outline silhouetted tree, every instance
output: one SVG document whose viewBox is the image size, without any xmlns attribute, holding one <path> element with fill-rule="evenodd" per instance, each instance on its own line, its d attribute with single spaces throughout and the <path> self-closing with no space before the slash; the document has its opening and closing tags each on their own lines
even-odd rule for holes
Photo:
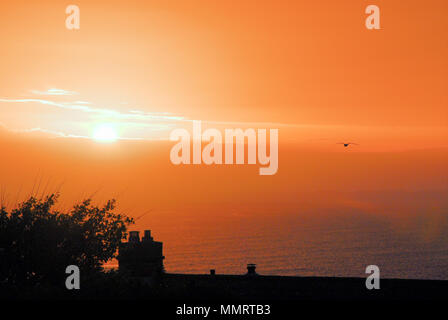
<svg viewBox="0 0 448 320">
<path fill-rule="evenodd" d="M 134 222 L 131 218 L 114 212 L 115 206 L 115 200 L 110 200 L 102 207 L 92 205 L 90 198 L 74 206 L 70 212 L 63 213 L 53 209 L 59 195 L 52 194 L 43 199 L 30 198 L 22 203 L 10 212 L 4 207 L 0 208 L 0 283 L 17 286 L 43 284 L 62 284 L 66 276 L 65 270 L 68 265 L 77 265 L 81 270 L 82 274 L 91 274 L 101 270 L 101 265 L 115 256 L 121 240 L 126 238 L 127 232 L 127 226 Z"/>
</svg>

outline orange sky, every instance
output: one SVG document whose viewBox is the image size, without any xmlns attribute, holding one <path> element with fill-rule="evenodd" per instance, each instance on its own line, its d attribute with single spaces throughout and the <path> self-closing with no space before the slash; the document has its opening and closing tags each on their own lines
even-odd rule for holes
<svg viewBox="0 0 448 320">
<path fill-rule="evenodd" d="M 448 141 L 448 92 L 446 84 L 448 47 L 446 14 L 448 5 L 447 1 L 379 1 L 112 1 L 80 0 L 74 1 L 17 0 L 0 2 L 0 109 L 1 183 L 13 203 L 19 189 L 23 196 L 40 180 L 52 190 L 65 181 L 62 191 L 68 202 L 99 190 L 99 199 L 117 196 L 125 209 L 135 216 L 152 208 L 154 216 L 168 216 L 182 212 L 192 215 L 214 211 L 224 214 L 285 213 L 337 206 L 387 214 L 412 208 L 432 208 L 436 211 L 446 208 Z M 166 140 L 172 128 L 192 126 L 190 120 L 202 120 L 207 126 L 219 128 L 234 127 L 280 128 L 279 172 L 273 177 L 259 176 L 254 166 L 175 167 L 169 161 L 169 149 L 174 144 Z M 107 144 L 91 141 L 95 129 L 104 124 L 112 125 L 122 140 Z M 381 30 L 366 30 L 364 7 L 373 3 L 381 8 Z M 81 14 L 81 29 L 73 31 L 65 29 L 65 7 L 70 4 L 79 5 Z M 361 144 L 348 150 L 335 143 L 347 140 Z M 151 223 L 151 215 L 140 223 Z"/>
</svg>

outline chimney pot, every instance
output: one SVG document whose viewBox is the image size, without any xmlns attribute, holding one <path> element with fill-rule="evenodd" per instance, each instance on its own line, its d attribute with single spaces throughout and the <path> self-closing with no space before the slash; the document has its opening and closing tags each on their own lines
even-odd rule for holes
<svg viewBox="0 0 448 320">
<path fill-rule="evenodd" d="M 140 242 L 139 231 L 130 231 L 129 236 L 129 242 L 136 243 Z"/>
<path fill-rule="evenodd" d="M 250 275 L 255 275 L 256 273 L 256 264 L 247 264 L 247 272 L 248 270 L 247 274 Z"/>
</svg>

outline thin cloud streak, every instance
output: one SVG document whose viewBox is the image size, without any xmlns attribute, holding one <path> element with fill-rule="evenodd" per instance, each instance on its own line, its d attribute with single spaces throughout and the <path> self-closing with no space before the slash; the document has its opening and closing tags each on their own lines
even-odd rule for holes
<svg viewBox="0 0 448 320">
<path fill-rule="evenodd" d="M 13 126 L 15 110 L 5 107 L 1 110 L 7 114 L 11 120 L 8 131 L 33 132 L 41 132 L 56 137 L 69 138 L 80 138 L 91 139 L 96 127 L 104 123 L 110 123 L 116 125 L 118 140 L 169 140 L 170 131 L 176 128 L 184 128 L 190 131 L 192 123 L 195 119 L 189 119 L 183 116 L 174 115 L 168 112 L 148 112 L 133 108 L 123 111 L 98 107 L 88 101 L 81 99 L 74 101 L 56 101 L 51 99 L 29 98 L 14 99 L 10 98 L 0 98 L 0 104 L 20 104 L 27 105 L 26 107 L 39 108 L 39 105 L 51 107 L 26 116 L 27 124 L 18 128 Z M 230 128 L 284 128 L 289 138 L 311 143 L 311 140 L 320 138 L 324 135 L 334 135 L 338 141 L 347 137 L 351 139 L 365 137 L 367 132 L 377 131 L 378 135 L 396 137 L 397 127 L 371 126 L 346 126 L 335 124 L 307 124 L 267 122 L 221 121 L 198 119 L 202 122 L 204 130 L 210 127 L 221 129 Z M 423 127 L 400 127 L 400 132 L 411 131 L 415 133 L 418 129 L 419 136 L 426 137 L 429 128 Z M 306 130 L 307 139 L 300 139 L 299 131 L 295 132 L 289 130 Z M 439 128 L 440 135 L 447 135 L 445 128 Z M 59 114 L 53 112 L 51 108 L 57 109 L 65 113 Z M 438 141 L 435 145 L 442 145 Z"/>
<path fill-rule="evenodd" d="M 0 98 L 0 102 L 11 103 L 37 103 L 52 106 L 63 109 L 74 110 L 89 113 L 93 113 L 113 118 L 119 120 L 131 120 L 146 121 L 150 120 L 165 121 L 193 122 L 196 119 L 188 119 L 182 116 L 174 116 L 167 112 L 147 112 L 139 110 L 131 110 L 127 112 L 123 112 L 102 108 L 97 108 L 85 105 L 90 103 L 85 101 L 76 103 L 64 102 L 56 102 L 49 100 L 28 98 L 26 99 L 10 99 Z M 275 126 L 294 127 L 302 127 L 307 125 L 263 122 L 243 122 L 221 121 L 216 121 L 202 120 L 205 124 L 227 125 L 262 126 L 260 125 L 271 127 Z"/>
<path fill-rule="evenodd" d="M 66 96 L 77 95 L 78 93 L 73 91 L 69 91 L 61 89 L 51 88 L 53 89 L 48 89 L 47 91 L 31 90 L 32 93 L 36 95 L 47 95 L 45 96 L 51 95 L 49 96 L 54 95 L 60 96 L 62 95 Z"/>
<path fill-rule="evenodd" d="M 59 108 L 71 110 L 75 110 L 90 113 L 100 114 L 105 116 L 123 120 L 147 120 L 186 121 L 185 117 L 163 115 L 158 113 L 138 112 L 140 113 L 132 112 L 127 112 L 129 113 L 119 111 L 101 108 L 97 108 L 86 106 L 86 102 L 82 102 L 83 105 L 72 103 L 56 102 L 48 100 L 40 99 L 8 99 L 0 98 L 0 102 L 11 103 L 37 103 L 45 105 L 53 106 Z"/>
</svg>

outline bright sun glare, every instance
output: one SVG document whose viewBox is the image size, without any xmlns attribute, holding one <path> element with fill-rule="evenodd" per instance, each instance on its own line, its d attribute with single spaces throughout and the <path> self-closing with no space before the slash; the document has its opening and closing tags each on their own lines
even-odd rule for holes
<svg viewBox="0 0 448 320">
<path fill-rule="evenodd" d="M 94 130 L 93 135 L 93 139 L 100 142 L 112 142 L 116 141 L 118 137 L 116 129 L 111 125 L 109 124 L 102 124 L 97 126 Z"/>
</svg>

